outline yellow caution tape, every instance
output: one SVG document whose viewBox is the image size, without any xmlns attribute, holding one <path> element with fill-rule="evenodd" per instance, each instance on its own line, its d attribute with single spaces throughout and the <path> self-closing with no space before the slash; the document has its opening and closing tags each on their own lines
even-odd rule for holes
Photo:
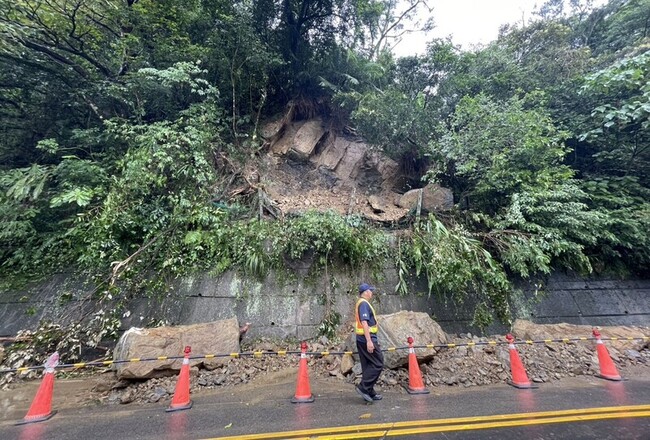
<svg viewBox="0 0 650 440">
<path fill-rule="evenodd" d="M 210 359 L 215 357 L 217 355 L 213 354 L 209 354 L 205 356 L 206 359 Z"/>
<path fill-rule="evenodd" d="M 168 357 L 166 356 L 160 356 L 156 358 L 158 359 L 157 360 L 163 361 L 168 359 Z"/>
<path fill-rule="evenodd" d="M 128 362 L 140 362 L 141 359 L 139 358 L 133 358 L 128 360 L 130 361 Z"/>
</svg>

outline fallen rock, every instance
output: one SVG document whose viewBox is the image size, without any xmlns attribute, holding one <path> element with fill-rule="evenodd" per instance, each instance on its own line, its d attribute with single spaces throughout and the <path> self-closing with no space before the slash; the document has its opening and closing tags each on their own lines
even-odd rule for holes
<svg viewBox="0 0 650 440">
<path fill-rule="evenodd" d="M 232 319 L 193 325 L 170 327 L 161 327 L 148 329 L 132 328 L 123 334 L 118 342 L 114 351 L 114 360 L 120 360 L 136 358 L 155 358 L 163 356 L 182 356 L 185 346 L 191 346 L 193 356 L 211 354 L 240 352 L 239 340 L 240 330 L 236 317 Z M 114 364 L 118 379 L 139 379 L 175 375 L 181 369 L 182 359 L 156 361 L 119 363 Z M 210 359 L 190 359 L 191 368 L 201 366 L 209 369 L 213 369 L 227 362 L 228 358 L 214 358 Z"/>
<path fill-rule="evenodd" d="M 430 344 L 437 345 L 447 343 L 447 336 L 440 326 L 427 313 L 407 311 L 401 311 L 393 314 L 378 316 L 379 328 L 378 338 L 380 344 L 383 348 L 394 347 L 403 347 L 407 345 L 407 340 L 409 336 L 414 338 L 414 346 Z M 408 364 L 408 350 L 396 350 L 384 353 L 385 367 L 391 369 L 400 367 Z M 436 349 L 416 348 L 415 353 L 420 362 L 429 362 L 436 354 Z"/>
<path fill-rule="evenodd" d="M 342 357 L 340 368 L 341 374 L 345 375 L 349 374 L 352 370 L 355 364 L 353 356 L 349 354 L 344 354 Z"/>
<path fill-rule="evenodd" d="M 566 323 L 550 324 L 535 324 L 530 321 L 518 319 L 513 324 L 512 332 L 517 338 L 531 340 L 557 339 L 566 338 L 572 339 L 582 337 L 592 338 L 593 327 L 586 325 L 575 325 Z M 604 341 L 608 348 L 613 348 L 620 351 L 630 349 L 638 351 L 644 348 L 650 347 L 650 341 L 642 341 L 642 337 L 650 335 L 650 329 L 646 327 L 620 326 L 609 326 L 601 328 L 600 332 L 602 338 L 622 338 L 616 341 Z M 625 337 L 639 338 L 640 340 L 627 341 Z"/>
<path fill-rule="evenodd" d="M 429 184 L 423 188 L 411 190 L 402 195 L 397 202 L 397 205 L 403 208 L 410 209 L 416 208 L 420 195 L 420 190 L 422 193 L 422 203 L 421 208 L 426 211 L 432 212 L 442 210 L 450 210 L 453 206 L 453 194 L 450 189 L 442 187 L 436 184 Z"/>
</svg>

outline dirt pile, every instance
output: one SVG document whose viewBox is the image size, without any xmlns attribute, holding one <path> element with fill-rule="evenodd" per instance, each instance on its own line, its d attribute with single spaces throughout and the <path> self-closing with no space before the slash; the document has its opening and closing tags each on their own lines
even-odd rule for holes
<svg viewBox="0 0 650 440">
<path fill-rule="evenodd" d="M 426 387 L 468 387 L 504 383 L 510 379 L 509 351 L 506 345 L 482 345 L 471 347 L 464 346 L 440 350 L 432 361 L 420 366 Z M 585 342 L 518 345 L 518 349 L 530 380 L 540 384 L 556 381 L 565 377 L 592 376 L 599 370 L 594 341 Z M 259 358 L 250 357 L 230 360 L 227 364 L 211 371 L 203 370 L 192 372 L 191 391 L 197 393 L 204 390 L 250 384 L 265 385 L 275 380 L 279 374 L 295 377 L 299 360 L 298 356 L 286 356 L 266 355 Z M 171 400 L 176 382 L 176 377 L 158 378 L 138 383 L 116 380 L 113 374 L 100 375 L 90 398 L 110 404 L 165 402 Z M 313 356 L 309 363 L 310 377 L 328 378 L 351 384 L 359 381 L 361 368 L 356 362 L 350 374 L 341 373 L 342 356 L 331 354 L 327 356 Z M 618 351 L 610 346 L 609 351 L 623 376 L 650 375 L 650 349 Z M 383 391 L 406 392 L 404 388 L 408 383 L 408 370 L 404 368 L 384 371 L 377 386 Z M 309 349 L 314 352 L 344 352 L 343 344 L 312 344 Z M 484 342 L 503 339 L 502 337 L 480 338 L 469 334 L 450 339 L 452 343 Z M 269 342 L 259 342 L 243 348 L 252 351 L 275 351 L 283 349 Z"/>
</svg>

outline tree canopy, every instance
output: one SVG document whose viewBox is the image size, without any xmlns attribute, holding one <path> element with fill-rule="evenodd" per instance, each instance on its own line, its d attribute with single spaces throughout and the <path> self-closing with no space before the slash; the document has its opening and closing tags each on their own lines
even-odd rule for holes
<svg viewBox="0 0 650 440">
<path fill-rule="evenodd" d="M 325 266 L 336 261 L 355 267 L 395 259 L 401 276 L 410 268 L 428 278 L 430 290 L 460 300 L 464 291 L 478 294 L 478 321 L 493 313 L 506 320 L 512 276 L 527 278 L 559 269 L 647 275 L 650 264 L 650 0 L 613 0 L 595 9 L 589 1 L 548 0 L 526 26 L 506 26 L 492 43 L 464 52 L 447 40 L 430 40 L 425 54 L 396 58 L 389 49 L 407 32 L 431 27 L 436 13 L 425 0 L 0 0 L 0 275 L 5 285 L 71 267 L 94 274 L 100 295 L 122 297 L 163 286 L 168 278 L 196 270 L 237 268 L 257 275 L 311 249 Z M 282 113 L 296 119 L 320 115 L 336 128 L 355 132 L 399 162 L 415 183 L 439 182 L 453 190 L 457 207 L 450 213 L 410 223 L 394 257 L 386 255 L 381 232 L 356 219 L 341 220 L 332 216 L 294 220 L 276 254 L 270 254 L 262 232 L 277 226 L 257 216 L 255 196 L 224 206 L 222 186 L 265 148 L 258 132 L 262 121 Z M 358 253 L 364 242 L 372 251 L 368 258 Z M 456 271 L 433 271 L 443 264 Z"/>
</svg>

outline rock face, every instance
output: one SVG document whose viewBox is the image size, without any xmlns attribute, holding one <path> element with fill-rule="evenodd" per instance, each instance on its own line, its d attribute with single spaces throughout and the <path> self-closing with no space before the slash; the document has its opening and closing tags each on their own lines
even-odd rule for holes
<svg viewBox="0 0 650 440">
<path fill-rule="evenodd" d="M 421 190 L 402 195 L 407 181 L 421 176 L 405 176 L 399 163 L 355 137 L 348 137 L 329 128 L 327 121 L 317 118 L 309 120 L 298 120 L 281 124 L 276 121 L 262 127 L 261 134 L 268 141 L 270 155 L 263 157 L 261 177 L 263 189 L 280 214 L 294 214 L 312 210 L 323 212 L 333 211 L 343 215 L 360 215 L 373 221 L 392 222 L 402 219 L 417 202 Z M 453 197 L 450 190 L 434 185 L 428 185 L 423 192 L 423 208 L 430 212 L 453 208 Z"/>
<path fill-rule="evenodd" d="M 593 337 L 592 332 L 593 327 L 586 325 L 574 325 L 565 323 L 553 324 L 535 324 L 526 320 L 516 320 L 513 325 L 512 334 L 520 339 L 535 340 L 585 337 L 589 338 Z M 628 341 L 624 339 L 628 337 L 637 338 L 642 338 L 648 334 L 648 329 L 643 327 L 623 326 L 606 326 L 601 331 L 601 338 L 622 338 L 621 340 L 611 341 L 606 341 L 606 346 L 615 348 L 620 351 L 629 350 L 639 350 L 650 347 L 650 342 L 641 340 Z"/>
<path fill-rule="evenodd" d="M 289 153 L 293 157 L 299 160 L 308 160 L 314 151 L 316 146 L 323 136 L 325 132 L 321 120 L 317 119 L 306 122 L 299 128 L 293 137 L 293 141 Z"/>
<path fill-rule="evenodd" d="M 147 329 L 132 328 L 122 335 L 114 351 L 114 360 L 120 360 L 138 358 L 155 358 L 163 356 L 183 356 L 184 346 L 191 346 L 193 356 L 198 356 L 210 354 L 226 354 L 240 352 L 240 328 L 236 318 L 202 324 L 171 327 L 162 327 Z M 115 364 L 118 379 L 136 379 L 149 378 L 173 375 L 180 371 L 182 359 L 173 360 L 121 363 Z M 208 369 L 213 369 L 229 361 L 228 357 L 190 360 L 191 367 L 202 366 Z"/>
</svg>

